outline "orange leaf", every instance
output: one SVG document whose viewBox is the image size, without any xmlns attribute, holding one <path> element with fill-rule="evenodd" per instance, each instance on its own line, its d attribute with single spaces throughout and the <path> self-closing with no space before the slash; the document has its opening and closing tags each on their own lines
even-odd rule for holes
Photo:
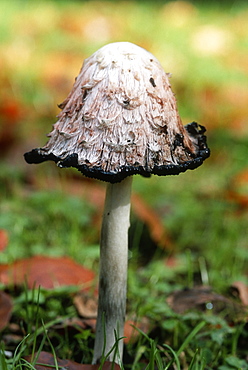
<svg viewBox="0 0 248 370">
<path fill-rule="evenodd" d="M 42 351 L 39 355 L 35 365 L 33 365 L 36 370 L 45 370 L 54 369 L 55 367 L 55 363 L 53 355 L 47 352 Z M 70 360 L 64 360 L 57 358 L 57 362 L 59 367 L 62 368 L 69 370 L 98 370 L 100 366 L 101 365 L 80 364 Z M 113 364 L 110 362 L 105 362 L 102 368 L 102 370 L 118 370 L 120 369 L 119 365 L 115 364 Z M 25 357 L 25 358 L 28 362 L 32 363 L 32 356 L 30 355 Z M 35 358 L 36 353 L 33 357 Z"/>
<path fill-rule="evenodd" d="M 152 240 L 161 247 L 165 249 L 172 249 L 172 244 L 163 224 L 162 224 L 161 220 L 154 210 L 137 194 L 133 194 L 132 198 L 132 202 L 133 210 L 137 217 L 147 225 L 149 229 Z"/>
<path fill-rule="evenodd" d="M 31 288 L 36 284 L 36 286 L 41 286 L 47 289 L 50 289 L 61 286 L 76 285 L 82 286 L 83 289 L 88 288 L 92 283 L 94 279 L 94 274 L 91 270 L 87 269 L 73 261 L 73 260 L 67 257 L 56 258 L 41 256 L 35 256 L 30 258 L 19 260 L 10 265 L 4 265 L 0 266 L 0 281 L 5 284 L 12 284 L 16 285 L 21 284 L 25 281 L 27 281 L 28 287 Z"/>
<path fill-rule="evenodd" d="M 127 320 L 125 323 L 124 328 L 124 343 L 130 343 L 128 342 L 134 343 L 140 335 L 139 331 L 136 329 L 139 329 L 145 333 L 148 333 L 150 329 L 150 324 L 147 318 L 146 319 L 145 317 L 138 321 L 136 319 L 135 321 L 131 320 Z"/>
<path fill-rule="evenodd" d="M 9 240 L 8 234 L 6 230 L 4 230 L 0 229 L 0 251 L 2 251 L 7 247 Z"/>
<path fill-rule="evenodd" d="M 21 118 L 23 107 L 22 109 L 21 103 L 12 99 L 7 99 L 9 100 L 1 101 L 0 110 L 0 115 L 3 121 L 9 125 L 15 125 L 15 123 Z M 8 129 L 7 125 L 6 128 Z"/>
</svg>

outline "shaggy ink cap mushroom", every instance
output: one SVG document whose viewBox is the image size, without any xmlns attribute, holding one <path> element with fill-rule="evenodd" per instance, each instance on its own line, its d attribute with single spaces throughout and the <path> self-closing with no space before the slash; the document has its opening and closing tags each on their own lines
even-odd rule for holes
<svg viewBox="0 0 248 370">
<path fill-rule="evenodd" d="M 45 146 L 25 154 L 25 158 L 28 163 L 38 163 L 48 160 L 53 160 L 61 167 L 76 167 L 86 176 L 107 181 L 105 202 L 102 222 L 100 248 L 99 289 L 98 310 L 93 360 L 93 364 L 99 363 L 103 357 L 121 364 L 126 306 L 127 265 L 128 257 L 128 230 L 130 222 L 130 206 L 132 175 L 137 174 L 148 176 L 152 174 L 163 175 L 177 174 L 200 166 L 205 158 L 210 155 L 207 147 L 204 127 L 194 122 L 184 127 L 181 122 L 169 81 L 169 75 L 165 73 L 156 58 L 144 49 L 129 43 L 123 42 L 106 45 L 86 60 L 67 99 L 59 106 L 62 110 Z M 114 354 L 118 338 L 118 359 Z"/>
<path fill-rule="evenodd" d="M 169 74 L 165 73 L 159 62 L 152 54 L 140 47 L 128 42 L 119 42 L 106 45 L 97 51 L 85 61 L 70 93 L 66 100 L 58 106 L 62 109 L 52 131 L 49 135 L 50 139 L 44 147 L 35 149 L 25 154 L 25 160 L 29 163 L 38 163 L 48 160 L 56 162 L 59 167 L 75 167 L 86 176 L 113 183 L 119 182 L 128 176 L 136 174 L 147 176 L 153 174 L 161 176 L 178 174 L 187 170 L 197 168 L 209 156 L 210 152 L 207 146 L 204 127 L 194 122 L 183 126 L 177 110 L 176 101 L 169 80 Z"/>
</svg>

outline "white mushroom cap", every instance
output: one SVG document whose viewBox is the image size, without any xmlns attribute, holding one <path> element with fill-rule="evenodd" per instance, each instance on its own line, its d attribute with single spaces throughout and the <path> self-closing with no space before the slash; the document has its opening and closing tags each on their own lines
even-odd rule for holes
<svg viewBox="0 0 248 370">
<path fill-rule="evenodd" d="M 85 61 L 81 70 L 68 97 L 60 106 L 62 110 L 45 146 L 25 154 L 25 158 L 28 163 L 38 163 L 47 160 L 53 160 L 61 167 L 76 167 L 86 176 L 114 183 L 120 181 L 127 176 L 139 173 L 146 176 L 151 174 L 164 175 L 175 174 L 198 167 L 210 153 L 207 147 L 204 127 L 199 125 L 194 122 L 184 127 L 181 122 L 176 105 L 176 100 L 169 82 L 169 74 L 165 73 L 159 62 L 151 53 L 140 47 L 128 42 L 117 42 L 105 46 L 97 51 Z"/>
</svg>

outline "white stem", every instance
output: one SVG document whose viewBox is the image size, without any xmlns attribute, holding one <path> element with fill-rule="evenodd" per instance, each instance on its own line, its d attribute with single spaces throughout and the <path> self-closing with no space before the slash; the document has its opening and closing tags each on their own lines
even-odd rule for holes
<svg viewBox="0 0 248 370">
<path fill-rule="evenodd" d="M 118 338 L 123 337 L 126 308 L 127 263 L 128 257 L 128 230 L 130 222 L 130 202 L 132 181 L 132 177 L 128 177 L 119 183 L 107 185 L 106 195 L 101 234 L 100 253 L 99 293 L 98 310 L 98 314 L 96 328 L 96 336 L 94 349 L 93 364 L 98 363 L 102 357 L 109 352 L 116 342 L 116 334 Z M 119 354 L 119 359 L 114 357 L 114 350 L 108 357 L 108 361 L 114 361 L 118 362 L 122 359 L 123 349 L 123 341 L 120 339 L 118 348 Z"/>
</svg>

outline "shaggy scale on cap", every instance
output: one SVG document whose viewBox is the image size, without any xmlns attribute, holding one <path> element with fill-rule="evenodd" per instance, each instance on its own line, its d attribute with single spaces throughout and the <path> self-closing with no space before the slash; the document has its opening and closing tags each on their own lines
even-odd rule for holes
<svg viewBox="0 0 248 370">
<path fill-rule="evenodd" d="M 97 51 L 84 62 L 83 66 L 67 99 L 59 106 L 62 110 L 49 135 L 50 139 L 44 147 L 35 149 L 25 154 L 25 160 L 29 163 L 38 163 L 48 160 L 54 160 L 59 167 L 75 167 L 86 176 L 113 183 L 118 182 L 130 175 L 137 174 L 148 176 L 152 174 L 161 175 L 173 175 L 200 166 L 210 153 L 206 143 L 205 128 L 194 122 L 183 127 L 177 110 L 176 101 L 169 82 L 169 74 L 165 73 L 157 59 L 150 53 L 139 46 L 126 42 L 119 42 L 106 45 Z"/>
</svg>

